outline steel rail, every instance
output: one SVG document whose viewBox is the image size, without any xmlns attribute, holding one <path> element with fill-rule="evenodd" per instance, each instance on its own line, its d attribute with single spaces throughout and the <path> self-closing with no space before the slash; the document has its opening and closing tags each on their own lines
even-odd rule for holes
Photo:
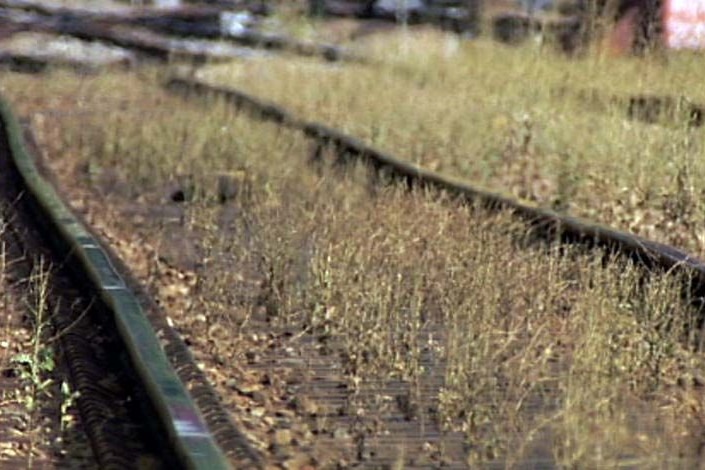
<svg viewBox="0 0 705 470">
<path fill-rule="evenodd" d="M 71 212 L 48 182 L 39 172 L 26 146 L 21 128 L 8 103 L 0 97 L 0 126 L 7 140 L 12 161 L 33 204 L 45 227 L 50 229 L 52 246 L 69 261 L 71 269 L 87 283 L 113 315 L 118 333 L 128 352 L 133 366 L 159 419 L 159 427 L 167 433 L 168 441 L 179 461 L 186 468 L 199 470 L 226 469 L 230 466 L 223 452 L 219 447 L 183 383 L 179 380 L 164 351 L 136 296 L 118 272 L 96 238 L 91 233 Z"/>
<path fill-rule="evenodd" d="M 689 127 L 701 127 L 705 120 L 705 104 L 695 101 L 684 95 L 675 95 L 647 93 L 624 95 L 608 94 L 594 88 L 571 88 L 563 86 L 551 90 L 552 95 L 559 98 L 572 97 L 582 102 L 585 106 L 594 110 L 604 111 L 611 106 L 623 107 L 627 117 L 651 124 L 658 123 L 663 123 L 669 118 L 679 124 L 683 123 Z"/>
<path fill-rule="evenodd" d="M 299 118 L 282 106 L 233 88 L 215 86 L 190 77 L 174 76 L 165 83 L 165 87 L 174 92 L 219 97 L 240 108 L 246 109 L 263 119 L 300 131 L 310 138 L 335 148 L 341 158 L 357 158 L 389 176 L 403 181 L 410 186 L 419 186 L 437 189 L 470 203 L 478 203 L 490 209 L 510 211 L 528 223 L 531 233 L 553 240 L 592 247 L 601 247 L 627 256 L 648 269 L 673 270 L 685 270 L 692 278 L 691 290 L 699 298 L 705 296 L 705 262 L 677 248 L 580 218 L 566 215 L 542 208 L 506 195 L 479 187 L 458 179 L 436 173 L 375 148 L 356 138 L 318 122 L 309 121 Z"/>
<path fill-rule="evenodd" d="M 43 4 L 19 0 L 0 0 L 0 12 L 5 11 L 8 25 L 20 29 L 36 29 L 63 34 L 86 40 L 101 40 L 122 47 L 138 51 L 165 61 L 173 55 L 199 60 L 236 58 L 237 54 L 218 51 L 217 45 L 211 43 L 209 50 L 207 42 L 195 42 L 194 39 L 205 40 L 219 40 L 252 48 L 289 52 L 303 56 L 320 57 L 331 62 L 343 60 L 364 63 L 364 59 L 355 55 L 336 45 L 299 40 L 289 36 L 262 32 L 249 28 L 236 32 L 226 32 L 222 26 L 224 12 L 220 9 L 212 7 L 185 8 L 173 10 L 144 9 L 126 8 L 114 11 L 95 11 L 62 7 L 51 7 Z M 12 15 L 17 11 L 30 12 L 23 15 Z M 194 46 L 188 47 L 189 39 Z"/>
</svg>

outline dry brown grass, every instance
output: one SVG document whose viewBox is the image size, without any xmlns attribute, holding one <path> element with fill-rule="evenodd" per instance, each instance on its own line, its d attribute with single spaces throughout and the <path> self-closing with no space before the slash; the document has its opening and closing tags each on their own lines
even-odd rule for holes
<svg viewBox="0 0 705 470">
<path fill-rule="evenodd" d="M 687 127 L 683 113 L 668 114 L 656 125 L 629 119 L 626 104 L 611 98 L 642 94 L 685 96 L 702 103 L 705 99 L 699 80 L 700 56 L 688 54 L 661 55 L 638 59 L 613 58 L 595 51 L 573 61 L 555 54 L 551 48 L 531 43 L 516 49 L 481 40 L 466 42 L 437 32 L 423 31 L 413 34 L 397 33 L 352 44 L 357 51 L 390 66 L 330 65 L 303 59 L 266 59 L 213 67 L 202 76 L 220 85 L 232 85 L 287 106 L 307 119 L 314 119 L 342 129 L 388 151 L 433 170 L 465 178 L 483 187 L 506 192 L 541 205 L 580 215 L 664 241 L 700 254 L 705 252 L 700 226 L 705 222 L 698 182 L 705 174 L 701 132 Z M 597 89 L 597 99 L 589 93 Z"/>
<path fill-rule="evenodd" d="M 464 458 L 472 465 L 499 459 L 512 465 L 527 458 L 550 457 L 563 466 L 580 468 L 617 467 L 628 463 L 644 468 L 689 467 L 697 456 L 703 416 L 701 390 L 705 369 L 694 314 L 678 288 L 682 280 L 670 275 L 645 274 L 626 261 L 565 247 L 549 246 L 527 239 L 519 225 L 505 216 L 465 207 L 440 195 L 373 186 L 364 168 L 310 167 L 305 164 L 313 149 L 298 134 L 254 121 L 215 102 L 207 106 L 188 105 L 129 75 L 107 75 L 76 81 L 61 73 L 47 79 L 47 89 L 27 98 L 26 78 L 8 77 L 3 83 L 40 126 L 54 164 L 69 176 L 91 185 L 109 170 L 117 180 L 129 180 L 134 195 L 143 199 L 169 181 L 186 177 L 195 191 L 182 223 L 195 235 L 204 256 L 186 303 L 177 304 L 186 310 L 170 314 L 191 336 L 202 357 L 221 357 L 211 376 L 226 393 L 224 376 L 241 377 L 232 364 L 250 364 L 247 374 L 270 374 L 264 402 L 284 405 L 291 397 L 273 376 L 310 375 L 317 360 L 338 363 L 337 379 L 347 384 L 347 413 L 358 417 L 350 432 L 383 437 L 386 423 L 381 418 L 397 407 L 411 422 L 425 421 L 465 434 L 469 446 Z M 328 455 L 314 443 L 335 431 L 319 417 L 307 420 L 299 416 L 291 431 L 298 437 L 284 448 L 312 451 L 324 466 L 344 457 Z M 264 418 L 247 421 L 250 434 L 264 444 L 280 429 L 274 413 L 264 406 Z M 232 174 L 238 187 L 234 200 L 220 206 L 213 190 L 212 174 Z M 305 363 L 293 372 L 264 365 L 273 348 Z M 405 398 L 386 400 L 387 382 L 404 383 Z M 46 112 L 51 103 L 60 101 L 73 103 L 61 119 Z M 105 221 L 120 233 L 135 232 L 128 220 Z M 145 236 L 156 247 L 165 232 L 155 225 Z M 422 391 L 429 384 L 438 388 L 430 400 Z M 205 325 L 198 331 L 192 317 L 203 315 Z M 241 416 L 259 409 L 251 404 L 238 410 Z M 437 404 L 428 409 L 419 405 L 423 398 Z M 419 145 L 432 145 L 419 137 Z"/>
</svg>

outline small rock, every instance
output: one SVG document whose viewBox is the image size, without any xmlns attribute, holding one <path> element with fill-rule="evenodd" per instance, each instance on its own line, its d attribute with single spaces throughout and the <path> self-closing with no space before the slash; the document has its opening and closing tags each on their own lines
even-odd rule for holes
<svg viewBox="0 0 705 470">
<path fill-rule="evenodd" d="M 258 354 L 253 351 L 248 351 L 244 354 L 247 360 L 249 365 L 255 364 L 258 360 Z"/>
<path fill-rule="evenodd" d="M 262 405 L 264 405 L 267 401 L 266 395 L 262 392 L 260 391 L 256 391 L 251 393 L 251 399 L 256 403 Z"/>
<path fill-rule="evenodd" d="M 327 434 L 330 430 L 330 421 L 327 417 L 323 417 L 319 416 L 320 417 L 315 418 L 315 422 L 312 427 L 312 431 L 314 435 L 318 435 Z"/>
<path fill-rule="evenodd" d="M 241 395 L 250 396 L 256 392 L 261 391 L 263 387 L 259 384 L 255 383 L 254 384 L 238 385 L 237 390 Z"/>
<path fill-rule="evenodd" d="M 297 436 L 298 436 L 297 441 L 303 443 L 309 441 L 314 437 L 308 425 L 303 423 L 293 423 L 291 427 L 292 432 Z"/>
<path fill-rule="evenodd" d="M 303 454 L 299 454 L 286 461 L 283 465 L 286 470 L 295 470 L 314 469 L 311 465 L 311 458 L 307 455 Z"/>
<path fill-rule="evenodd" d="M 700 388 L 704 386 L 705 386 L 705 378 L 699 375 L 695 375 L 694 377 L 693 375 L 693 384 L 696 388 Z"/>
<path fill-rule="evenodd" d="M 292 405 L 297 412 L 309 416 L 316 416 L 318 413 L 318 407 L 316 403 L 310 399 L 306 397 L 302 396 L 296 396 L 292 402 Z"/>
<path fill-rule="evenodd" d="M 296 414 L 292 411 L 287 409 L 280 409 L 275 412 L 275 416 L 280 417 L 292 419 L 295 418 Z"/>
<path fill-rule="evenodd" d="M 371 448 L 367 442 L 367 440 L 363 437 L 358 443 L 358 459 L 361 461 L 370 461 L 375 456 L 375 452 Z"/>
<path fill-rule="evenodd" d="M 333 437 L 336 439 L 348 439 L 350 438 L 350 434 L 348 430 L 348 429 L 341 427 L 335 429 L 333 433 Z"/>
<path fill-rule="evenodd" d="M 271 454 L 278 459 L 282 460 L 286 459 L 290 457 L 290 453 L 287 448 L 276 444 L 277 443 L 272 443 L 269 448 Z"/>
<path fill-rule="evenodd" d="M 274 439 L 274 443 L 279 446 L 286 446 L 291 444 L 292 439 L 292 435 L 290 430 L 286 429 L 281 429 L 276 431 L 275 432 Z"/>
</svg>

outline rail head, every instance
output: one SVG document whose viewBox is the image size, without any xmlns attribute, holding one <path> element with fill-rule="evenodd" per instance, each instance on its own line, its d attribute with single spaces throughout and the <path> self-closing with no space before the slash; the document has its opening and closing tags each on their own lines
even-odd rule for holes
<svg viewBox="0 0 705 470">
<path fill-rule="evenodd" d="M 44 219 L 45 225 L 53 229 L 52 242 L 71 257 L 71 268 L 80 273 L 113 316 L 120 336 L 130 356 L 138 377 L 146 389 L 146 394 L 157 414 L 160 426 L 168 435 L 168 440 L 183 467 L 198 470 L 227 469 L 232 467 L 208 429 L 202 416 L 183 383 L 178 377 L 161 346 L 158 339 L 137 298 L 113 265 L 108 254 L 102 249 L 100 243 L 73 214 L 48 181 L 39 173 L 32 156 L 27 149 L 21 127 L 5 97 L 0 97 L 0 125 L 8 146 L 10 156 L 28 196 Z"/>
</svg>

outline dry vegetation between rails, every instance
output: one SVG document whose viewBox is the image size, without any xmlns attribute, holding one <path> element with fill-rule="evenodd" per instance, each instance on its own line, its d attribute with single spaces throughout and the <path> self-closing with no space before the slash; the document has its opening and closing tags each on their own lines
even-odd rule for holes
<svg viewBox="0 0 705 470">
<path fill-rule="evenodd" d="M 705 174 L 701 129 L 687 127 L 683 109 L 668 113 L 656 124 L 628 118 L 628 104 L 612 98 L 643 94 L 666 95 L 678 98 L 684 95 L 705 104 L 705 94 L 700 82 L 701 56 L 687 54 L 636 59 L 612 58 L 595 52 L 570 60 L 536 44 L 511 49 L 485 40 L 459 41 L 456 37 L 425 30 L 414 33 L 393 33 L 352 43 L 358 54 L 372 57 L 390 66 L 330 65 L 311 60 L 271 58 L 213 67 L 201 75 L 212 83 L 237 87 L 287 106 L 301 116 L 344 129 L 385 150 L 433 170 L 463 178 L 493 190 L 510 192 L 521 198 L 676 245 L 702 256 L 705 251 L 705 240 L 700 229 L 705 221 L 702 190 L 697 184 Z"/>
<path fill-rule="evenodd" d="M 364 168 L 313 167 L 305 163 L 314 150 L 300 135 L 249 119 L 214 101 L 205 106 L 186 103 L 166 95 L 147 76 L 109 75 L 78 79 L 59 73 L 45 78 L 5 76 L 2 89 L 33 119 L 48 159 L 73 202 L 113 240 L 121 253 L 158 295 L 244 429 L 272 463 L 292 468 L 349 466 L 380 461 L 399 466 L 504 461 L 510 466 L 526 459 L 548 459 L 573 468 L 616 467 L 627 464 L 641 468 L 690 467 L 704 438 L 702 338 L 693 311 L 679 293 L 680 279 L 667 275 L 646 276 L 627 262 L 530 241 L 510 218 L 459 205 L 438 195 L 373 186 Z M 420 430 L 423 440 L 407 435 L 394 441 L 394 416 Z M 186 203 L 167 201 L 176 183 Z M 320 391 L 321 384 L 335 384 L 337 400 Z M 192 253 L 190 266 L 179 262 L 186 251 Z M 465 446 L 448 445 L 460 435 Z M 172 255 L 177 238 L 181 256 Z"/>
</svg>

